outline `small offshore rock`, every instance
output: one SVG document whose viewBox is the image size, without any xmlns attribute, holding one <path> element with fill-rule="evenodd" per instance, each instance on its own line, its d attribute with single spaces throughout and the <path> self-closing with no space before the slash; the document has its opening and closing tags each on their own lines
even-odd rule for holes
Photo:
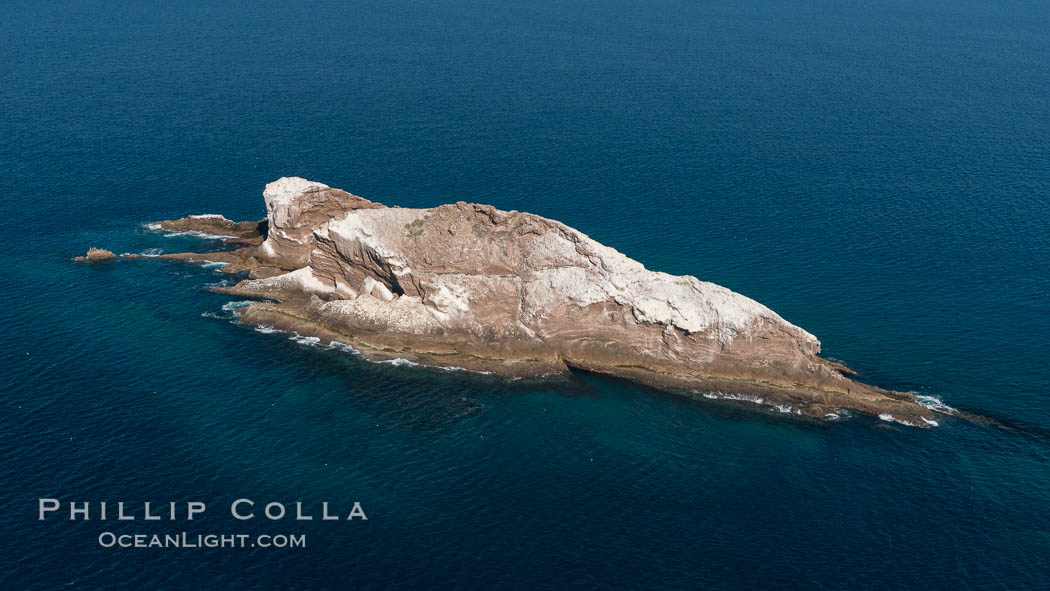
<svg viewBox="0 0 1050 591">
<path fill-rule="evenodd" d="M 87 252 L 85 256 L 79 256 L 74 258 L 73 261 L 84 262 L 100 262 L 116 258 L 115 254 L 108 250 L 91 247 Z"/>
</svg>

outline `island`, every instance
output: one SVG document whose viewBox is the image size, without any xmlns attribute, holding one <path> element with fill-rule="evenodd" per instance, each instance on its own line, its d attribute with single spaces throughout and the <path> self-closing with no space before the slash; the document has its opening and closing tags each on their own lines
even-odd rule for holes
<svg viewBox="0 0 1050 591">
<path fill-rule="evenodd" d="M 937 425 L 936 414 L 911 395 L 858 382 L 844 365 L 820 357 L 820 340 L 756 301 L 710 282 L 648 270 L 640 263 L 562 223 L 532 214 L 461 201 L 425 209 L 389 207 L 317 182 L 289 176 L 268 184 L 263 194 L 267 216 L 263 221 L 235 222 L 215 213 L 157 222 L 150 227 L 171 232 L 195 232 L 225 238 L 224 251 L 166 254 L 165 258 L 226 264 L 223 271 L 242 274 L 243 281 L 216 290 L 257 300 L 239 310 L 241 321 L 349 346 L 372 361 L 402 359 L 422 365 L 480 371 L 508 377 L 543 376 L 577 370 L 605 374 L 685 395 L 747 401 L 810 417 L 837 418 L 841 411 L 855 411 L 914 426 Z"/>
</svg>

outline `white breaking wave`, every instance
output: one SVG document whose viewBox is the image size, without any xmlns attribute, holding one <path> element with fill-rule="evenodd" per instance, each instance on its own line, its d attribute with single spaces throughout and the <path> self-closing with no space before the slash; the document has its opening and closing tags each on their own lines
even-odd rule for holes
<svg viewBox="0 0 1050 591">
<path fill-rule="evenodd" d="M 954 415 L 958 413 L 958 410 L 945 404 L 940 398 L 930 395 L 916 395 L 916 400 L 922 405 L 929 409 L 943 414 Z"/>
<path fill-rule="evenodd" d="M 490 371 L 478 370 L 471 370 L 466 368 L 455 366 L 436 366 L 441 370 L 449 372 L 459 372 L 459 371 L 484 375 L 491 375 L 494 373 Z"/>
<path fill-rule="evenodd" d="M 351 353 L 373 363 L 379 363 L 391 365 L 399 367 L 422 367 L 450 372 L 459 372 L 459 371 L 484 375 L 493 375 L 493 372 L 482 370 L 472 370 L 456 366 L 432 366 L 424 365 L 401 358 L 376 361 L 364 356 L 360 351 L 349 345 L 338 341 L 333 340 L 328 344 L 328 348 Z"/>
<path fill-rule="evenodd" d="M 521 377 L 523 376 L 516 376 L 508 377 L 512 381 L 519 381 L 524 379 L 539 380 L 558 377 L 566 375 L 563 372 L 553 371 L 543 373 L 531 376 Z M 489 372 L 481 372 L 484 373 L 491 373 Z"/>
<path fill-rule="evenodd" d="M 255 331 L 265 334 L 272 334 L 277 333 L 286 334 L 290 334 L 289 339 L 303 345 L 310 346 L 316 346 L 320 345 L 321 339 L 318 337 L 300 335 L 299 333 L 277 329 L 271 326 L 263 325 L 254 326 Z M 230 302 L 230 304 L 243 304 L 244 302 Z M 233 308 L 235 315 L 236 313 L 236 308 Z M 249 304 L 252 302 L 247 302 Z"/>
<path fill-rule="evenodd" d="M 225 311 L 234 311 L 241 308 L 247 307 L 253 303 L 252 301 L 246 300 L 244 301 L 232 301 L 227 303 L 223 305 L 221 309 Z"/>
<path fill-rule="evenodd" d="M 772 408 L 782 413 L 801 415 L 801 409 L 789 405 L 772 401 L 766 401 L 763 397 L 744 394 L 717 392 L 700 392 L 704 397 L 709 399 L 741 401 L 768 407 Z"/>
<path fill-rule="evenodd" d="M 333 340 L 329 343 L 328 348 L 339 350 L 345 352 L 351 353 L 357 356 L 364 357 L 358 350 L 347 344 Z"/>
<path fill-rule="evenodd" d="M 225 262 L 221 262 L 205 261 L 202 265 L 203 268 L 220 268 L 228 265 L 231 263 Z"/>
<path fill-rule="evenodd" d="M 420 364 L 401 358 L 396 358 L 389 360 L 377 361 L 377 363 L 389 364 L 400 367 L 404 366 L 411 367 L 416 367 Z"/>
<path fill-rule="evenodd" d="M 297 333 L 293 333 L 293 334 L 289 339 L 301 344 L 309 346 L 316 346 L 320 344 L 320 338 L 316 337 L 310 337 L 302 336 Z"/>
<path fill-rule="evenodd" d="M 148 257 L 156 257 L 161 255 L 164 251 L 160 248 L 150 248 L 141 252 L 139 256 Z"/>
<path fill-rule="evenodd" d="M 878 415 L 879 420 L 880 419 L 887 422 L 894 422 L 908 426 L 917 427 L 921 426 L 919 424 L 898 418 L 888 413 L 882 413 Z M 936 422 L 932 422 L 934 423 L 930 426 L 936 426 Z M 930 420 L 925 422 L 930 423 Z"/>
<path fill-rule="evenodd" d="M 219 312 L 207 311 L 201 314 L 202 317 L 226 320 L 236 324 L 239 317 L 239 310 L 249 305 L 254 302 L 248 301 L 232 301 L 223 305 Z"/>
</svg>

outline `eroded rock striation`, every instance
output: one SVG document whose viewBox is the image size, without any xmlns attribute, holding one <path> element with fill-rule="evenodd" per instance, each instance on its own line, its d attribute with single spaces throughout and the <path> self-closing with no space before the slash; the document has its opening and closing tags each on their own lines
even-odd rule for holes
<svg viewBox="0 0 1050 591">
<path fill-rule="evenodd" d="M 242 311 L 241 320 L 349 344 L 372 359 L 402 358 L 429 365 L 462 367 L 510 376 L 540 375 L 575 368 L 612 375 L 662 388 L 704 395 L 766 402 L 797 413 L 823 417 L 845 408 L 921 426 L 934 422 L 934 414 L 908 394 L 888 391 L 849 379 L 847 368 L 819 357 L 819 340 L 752 299 L 700 279 L 657 272 L 559 222 L 531 214 L 462 202 L 425 209 L 390 207 L 302 178 L 283 178 L 265 187 L 266 221 L 234 223 L 219 216 L 201 216 L 157 223 L 163 229 L 230 235 L 246 247 L 230 251 L 165 255 L 171 258 L 227 262 L 227 272 L 247 271 L 249 277 L 224 292 L 272 300 L 253 303 Z"/>
</svg>

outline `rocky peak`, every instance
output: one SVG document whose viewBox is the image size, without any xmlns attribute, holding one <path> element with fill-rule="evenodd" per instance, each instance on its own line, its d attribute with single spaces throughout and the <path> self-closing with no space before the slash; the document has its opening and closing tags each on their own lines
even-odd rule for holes
<svg viewBox="0 0 1050 591">
<path fill-rule="evenodd" d="M 333 189 L 324 184 L 297 177 L 284 177 L 267 185 L 263 193 L 267 214 L 268 227 L 267 237 L 260 248 L 263 254 L 281 265 L 296 267 L 305 265 L 313 246 L 313 230 L 329 220 L 356 209 L 382 208 L 382 205 L 338 189 Z"/>
</svg>

